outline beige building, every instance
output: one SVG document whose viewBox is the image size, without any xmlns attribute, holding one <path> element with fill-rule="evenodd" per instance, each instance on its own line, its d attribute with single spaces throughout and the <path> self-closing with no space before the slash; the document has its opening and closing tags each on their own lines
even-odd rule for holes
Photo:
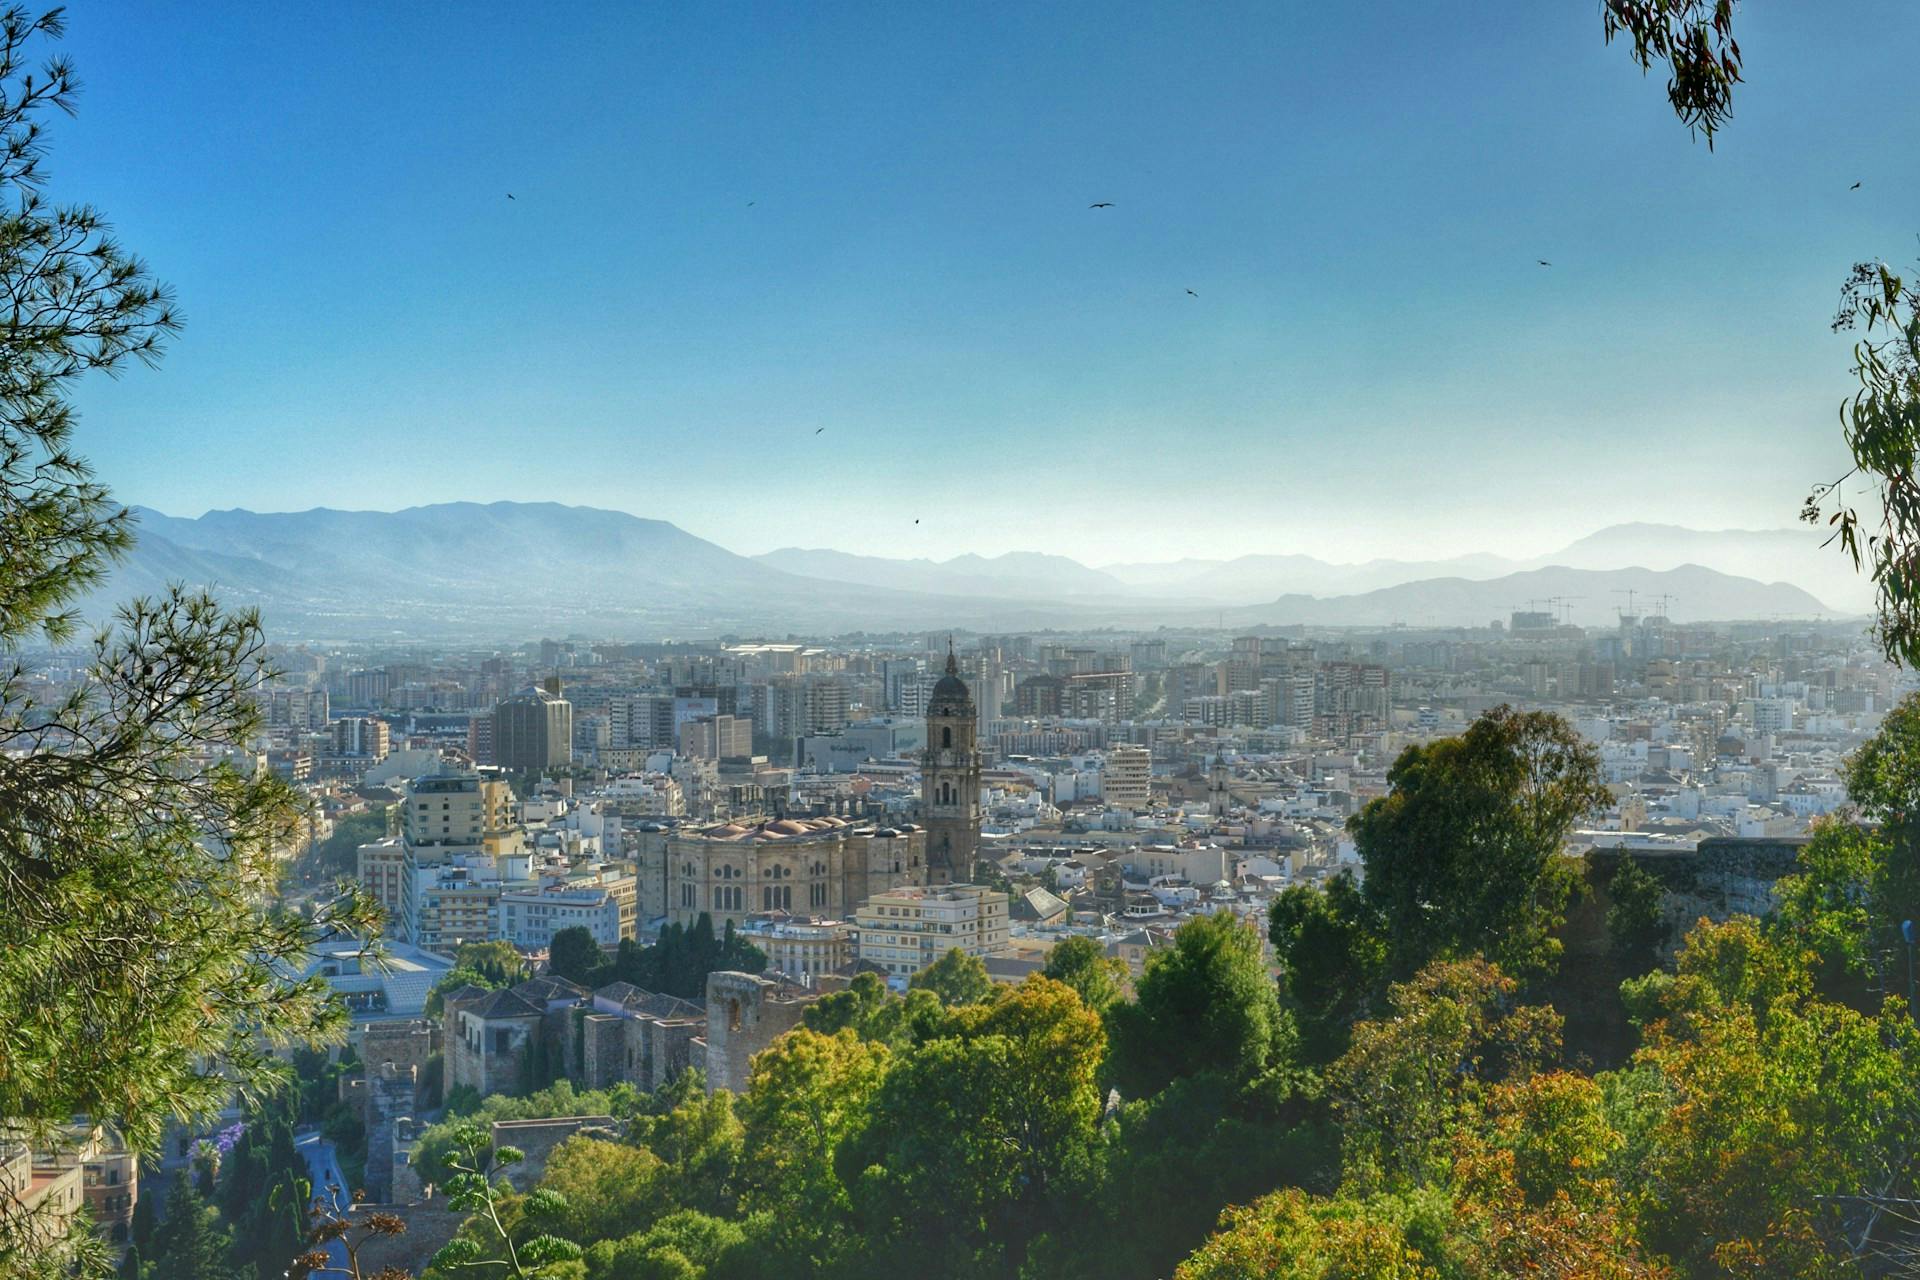
<svg viewBox="0 0 1920 1280">
<path fill-rule="evenodd" d="M 59 1238 L 84 1206 L 98 1233 L 116 1245 L 125 1244 L 138 1195 L 138 1170 L 136 1157 L 112 1131 L 75 1125 L 62 1128 L 47 1145 L 30 1148 L 17 1134 L 0 1133 L 0 1214 L 21 1214 L 30 1225 L 31 1236 L 49 1244 Z"/>
<path fill-rule="evenodd" d="M 359 846 L 357 857 L 358 881 L 365 890 L 378 901 L 384 910 L 389 928 L 396 928 L 402 916 L 405 893 L 406 847 L 402 838 L 396 836 Z"/>
<path fill-rule="evenodd" d="M 409 869 L 408 893 L 403 903 L 403 937 L 413 945 L 429 951 L 451 954 L 461 943 L 490 941 L 500 936 L 500 901 L 504 885 L 489 868 L 460 865 L 436 865 Z"/>
<path fill-rule="evenodd" d="M 926 883 L 926 832 L 910 824 L 897 828 L 860 825 L 835 817 L 725 823 L 670 832 L 654 854 L 644 841 L 639 852 L 641 880 L 649 879 L 649 857 L 664 861 L 665 914 L 670 923 L 693 924 L 702 912 L 710 914 L 716 931 L 729 922 L 740 927 L 751 914 L 778 911 L 845 919 L 866 898 L 893 888 Z"/>
<path fill-rule="evenodd" d="M 680 754 L 694 758 L 715 760 L 732 757 L 752 756 L 752 720 L 728 715 L 716 715 L 688 721 L 680 727 Z"/>
<path fill-rule="evenodd" d="M 1101 776 L 1102 796 L 1106 803 L 1114 808 L 1140 812 L 1150 807 L 1152 794 L 1151 781 L 1150 752 L 1145 746 L 1125 744 L 1112 747 L 1107 753 Z"/>
<path fill-rule="evenodd" d="M 402 829 L 406 842 L 414 847 L 497 851 L 492 846 L 515 826 L 515 797 L 504 780 L 482 778 L 474 773 L 441 777 L 421 777 L 410 783 L 402 812 Z"/>
<path fill-rule="evenodd" d="M 875 895 L 856 912 L 859 960 L 874 963 L 890 975 L 907 978 L 937 961 L 949 950 L 958 949 L 977 957 L 999 954 L 1009 947 L 1008 895 L 976 885 L 958 884 L 936 888 L 906 887 Z"/>
<path fill-rule="evenodd" d="M 845 921 L 804 917 L 790 917 L 780 913 L 754 916 L 737 928 L 737 933 L 765 953 L 768 959 L 767 972 L 784 975 L 808 987 L 821 975 L 844 969 L 855 957 L 855 929 Z"/>
</svg>

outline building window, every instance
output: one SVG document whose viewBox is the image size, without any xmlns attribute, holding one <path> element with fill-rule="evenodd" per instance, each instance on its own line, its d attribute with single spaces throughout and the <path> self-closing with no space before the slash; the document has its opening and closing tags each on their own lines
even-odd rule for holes
<svg viewBox="0 0 1920 1280">
<path fill-rule="evenodd" d="M 942 748 L 952 748 L 952 732 L 951 727 L 943 726 L 941 731 L 942 735 Z"/>
</svg>

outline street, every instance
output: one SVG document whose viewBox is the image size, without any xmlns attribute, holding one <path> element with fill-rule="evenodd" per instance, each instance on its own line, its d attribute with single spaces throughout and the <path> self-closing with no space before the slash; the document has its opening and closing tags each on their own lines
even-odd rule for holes
<svg viewBox="0 0 1920 1280">
<path fill-rule="evenodd" d="M 315 1131 L 296 1135 L 296 1146 L 306 1162 L 312 1184 L 311 1198 L 329 1203 L 344 1217 L 351 1204 L 345 1177 L 339 1167 L 333 1145 Z M 348 1274 L 348 1258 L 344 1242 L 336 1238 L 325 1245 L 330 1265 L 342 1274 Z"/>
</svg>

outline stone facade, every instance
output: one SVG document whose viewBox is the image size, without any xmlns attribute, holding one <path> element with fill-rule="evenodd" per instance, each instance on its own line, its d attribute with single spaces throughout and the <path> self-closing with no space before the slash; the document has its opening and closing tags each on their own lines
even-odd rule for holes
<svg viewBox="0 0 1920 1280">
<path fill-rule="evenodd" d="M 1703 917 L 1720 922 L 1739 914 L 1764 916 L 1775 907 L 1774 882 L 1793 870 L 1804 838 L 1708 838 L 1692 850 L 1669 851 L 1590 849 L 1585 856 L 1586 892 L 1575 897 L 1559 934 L 1565 948 L 1556 973 L 1548 982 L 1544 996 L 1565 1016 L 1565 1051 L 1603 1067 L 1622 1065 L 1638 1040 L 1619 999 L 1619 983 L 1644 969 L 1643 962 L 1625 962 L 1615 951 L 1605 920 L 1613 902 L 1611 884 L 1627 856 L 1661 884 L 1663 935 L 1656 946 L 1663 962 L 1669 963 L 1685 937 Z"/>
<path fill-rule="evenodd" d="M 466 1085 L 480 1094 L 524 1094 L 549 1080 L 565 1077 L 585 1088 L 597 1089 L 624 1082 L 646 1091 L 657 1089 L 690 1067 L 701 1065 L 699 1044 L 706 1025 L 704 1006 L 615 982 L 592 993 L 558 978 L 542 977 L 507 990 L 488 992 L 466 987 L 446 995 L 445 1084 L 450 1089 Z"/>
<path fill-rule="evenodd" d="M 664 886 L 668 921 L 691 926 L 701 914 L 708 914 L 717 933 L 729 922 L 739 927 L 753 914 L 774 911 L 845 919 L 873 893 L 928 882 L 926 833 L 916 826 L 878 827 L 836 817 L 722 823 L 698 829 L 683 828 L 668 835 L 657 855 L 646 842 L 639 849 L 641 883 L 650 883 L 656 876 L 643 860 L 651 855 L 664 860 L 657 876 Z"/>
<path fill-rule="evenodd" d="M 369 1067 L 366 1081 L 365 1118 L 367 1150 L 364 1184 L 368 1197 L 377 1200 L 391 1199 L 395 1191 L 395 1156 L 400 1143 L 411 1130 L 418 1079 L 418 1068 L 387 1061 Z"/>
<path fill-rule="evenodd" d="M 1611 902 L 1605 891 L 1623 859 L 1628 856 L 1660 881 L 1665 892 L 1661 910 L 1668 930 L 1659 950 L 1669 960 L 1688 933 L 1702 917 L 1721 922 L 1735 915 L 1766 916 L 1776 904 L 1773 886 L 1778 879 L 1793 872 L 1807 837 L 1765 838 L 1713 837 L 1700 840 L 1695 850 L 1674 852 L 1596 849 L 1587 853 L 1588 879 L 1598 892 L 1595 901 L 1602 915 Z"/>
<path fill-rule="evenodd" d="M 726 971 L 709 974 L 707 982 L 705 1056 L 706 1084 L 709 1094 L 723 1089 L 738 1094 L 746 1091 L 751 1058 L 783 1034 L 800 1024 L 805 1008 L 819 996 L 781 982 L 740 972 Z"/>
<path fill-rule="evenodd" d="M 571 1010 L 582 1004 L 587 993 L 582 987 L 558 978 L 542 976 L 509 989 L 486 992 L 468 986 L 445 995 L 445 1088 L 470 1087 L 483 1097 L 495 1093 L 528 1093 L 536 1075 L 572 1075 Z"/>
<path fill-rule="evenodd" d="M 365 1187 L 369 1196 L 377 1200 L 401 1198 L 403 1193 L 417 1193 L 418 1187 L 404 1178 L 407 1154 L 418 1133 L 415 1121 L 426 1099 L 419 1096 L 430 1058 L 440 1048 L 437 1028 L 426 1020 L 371 1023 L 359 1033 L 359 1048 L 363 1071 L 341 1081 L 342 1098 L 359 1109 L 367 1140 Z"/>
<path fill-rule="evenodd" d="M 614 983 L 595 992 L 581 1019 L 581 1060 L 578 1078 L 584 1088 L 601 1089 L 623 1081 L 650 1093 L 694 1065 L 693 1042 L 706 1031 L 705 1008 L 674 997 L 651 993 L 625 983 Z"/>
</svg>

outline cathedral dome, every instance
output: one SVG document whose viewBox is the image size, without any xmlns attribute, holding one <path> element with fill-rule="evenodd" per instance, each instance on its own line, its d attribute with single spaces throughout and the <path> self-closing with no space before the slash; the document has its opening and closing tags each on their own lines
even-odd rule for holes
<svg viewBox="0 0 1920 1280">
<path fill-rule="evenodd" d="M 944 674 L 932 689 L 927 706 L 927 716 L 952 716 L 973 717 L 975 710 L 970 690 L 958 674 L 956 658 L 950 646 Z"/>
</svg>

